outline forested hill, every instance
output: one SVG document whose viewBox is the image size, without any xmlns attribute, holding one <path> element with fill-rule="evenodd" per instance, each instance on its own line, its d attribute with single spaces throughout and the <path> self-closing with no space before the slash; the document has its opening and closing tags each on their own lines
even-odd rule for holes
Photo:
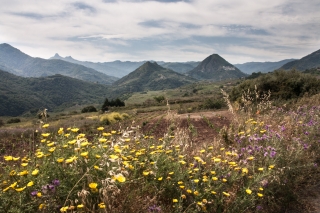
<svg viewBox="0 0 320 213">
<path fill-rule="evenodd" d="M 63 108 L 70 106 L 77 105 L 97 103 L 102 103 L 102 102 L 108 93 L 109 86 L 87 82 L 72 78 L 60 75 L 36 78 L 27 78 L 16 76 L 10 73 L 0 70 L 0 116 L 17 116 L 29 112 L 35 112 L 42 108 L 46 108 L 50 111 L 55 110 L 60 107 Z"/>
</svg>

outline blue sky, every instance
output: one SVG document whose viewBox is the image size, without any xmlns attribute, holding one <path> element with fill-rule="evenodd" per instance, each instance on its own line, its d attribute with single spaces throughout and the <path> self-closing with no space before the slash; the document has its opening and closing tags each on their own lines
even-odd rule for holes
<svg viewBox="0 0 320 213">
<path fill-rule="evenodd" d="M 79 60 L 101 62 L 118 60 L 127 61 L 157 60 L 168 61 L 199 61 L 216 52 L 231 63 L 241 63 L 253 61 L 277 61 L 290 58 L 300 58 L 320 48 L 320 0 L 187 0 L 56 0 L 52 1 L 34 0 L 0 0 L 0 15 L 0 43 L 7 43 L 34 57 L 48 58 L 58 53 L 62 56 L 71 56 Z"/>
</svg>

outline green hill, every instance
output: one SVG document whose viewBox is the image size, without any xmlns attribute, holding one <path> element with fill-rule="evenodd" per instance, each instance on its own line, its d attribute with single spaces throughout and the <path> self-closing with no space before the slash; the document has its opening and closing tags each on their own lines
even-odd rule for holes
<svg viewBox="0 0 320 213">
<path fill-rule="evenodd" d="M 170 69 L 174 71 L 182 74 L 186 73 L 191 70 L 195 68 L 200 62 L 165 62 L 161 64 L 158 64 L 162 66 L 162 67 Z"/>
<path fill-rule="evenodd" d="M 0 70 L 0 116 L 17 116 L 27 112 L 36 112 L 41 108 L 47 108 L 51 111 L 70 106 L 97 103 L 99 103 L 103 101 L 108 92 L 109 87 L 104 85 L 87 82 L 72 78 L 60 75 L 36 78 L 27 78 L 16 76 L 10 73 Z"/>
<path fill-rule="evenodd" d="M 264 73 L 271 72 L 277 69 L 278 69 L 285 64 L 293 61 L 297 59 L 285 59 L 287 60 L 283 60 L 276 62 L 249 62 L 241 64 L 234 64 L 234 66 L 241 70 L 243 72 L 249 74 L 260 72 Z"/>
<path fill-rule="evenodd" d="M 315 68 L 320 67 L 320 49 L 298 60 L 293 61 L 286 64 L 279 68 L 285 70 L 296 69 L 300 71 L 303 71 L 307 69 Z"/>
<path fill-rule="evenodd" d="M 48 60 L 40 58 L 34 58 L 7 44 L 0 44 L 0 65 L 5 68 L 4 70 L 23 77 L 42 77 L 54 75 L 59 74 L 86 81 L 95 82 L 103 84 L 111 84 L 119 78 L 106 75 L 91 68 L 86 67 L 81 65 L 68 62 L 60 60 Z"/>
<path fill-rule="evenodd" d="M 227 62 L 227 61 L 217 54 L 214 54 L 209 56 L 205 59 L 196 67 L 187 73 L 190 76 L 197 79 L 201 80 L 222 81 L 220 80 L 235 79 L 247 76 L 237 68 L 231 64 Z"/>
<path fill-rule="evenodd" d="M 137 69 L 114 83 L 116 93 L 121 94 L 134 92 L 138 92 L 150 90 L 152 91 L 159 90 L 176 88 L 189 83 L 195 82 L 195 80 L 191 78 L 160 66 L 155 62 L 146 62 L 141 66 Z"/>
</svg>

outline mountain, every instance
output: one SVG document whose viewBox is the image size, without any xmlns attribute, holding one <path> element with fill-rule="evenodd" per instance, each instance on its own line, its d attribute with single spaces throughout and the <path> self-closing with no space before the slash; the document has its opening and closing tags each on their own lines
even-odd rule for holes
<svg viewBox="0 0 320 213">
<path fill-rule="evenodd" d="M 191 70 L 195 68 L 200 62 L 168 62 L 160 63 L 158 62 L 159 65 L 165 68 L 167 68 L 179 73 L 183 74 L 186 73 Z"/>
<path fill-rule="evenodd" d="M 7 44 L 0 44 L 0 63 L 1 67 L 5 70 L 13 73 L 23 77 L 41 77 L 59 74 L 82 80 L 86 81 L 95 82 L 103 84 L 111 84 L 119 78 L 106 75 L 91 68 L 76 64 L 56 59 L 52 60 L 48 60 L 40 58 L 34 58 Z"/>
<path fill-rule="evenodd" d="M 235 68 L 236 67 L 243 72 L 248 74 L 252 74 L 254 72 L 268 73 L 280 68 L 280 67 L 289 62 L 296 60 L 297 59 L 287 59 L 276 62 L 249 62 L 241 64 L 234 64 Z"/>
<path fill-rule="evenodd" d="M 320 67 L 320 49 L 304 57 L 299 60 L 294 61 L 287 63 L 281 67 L 279 68 L 282 69 L 287 70 L 292 69 L 296 69 L 300 71 L 303 71 L 307 69 L 315 68 Z"/>
<path fill-rule="evenodd" d="M 209 56 L 205 59 L 196 67 L 187 73 L 188 75 L 192 77 L 200 80 L 204 80 L 219 81 L 229 79 L 235 79 L 247 76 L 237 68 L 228 62 L 220 56 L 218 54 L 214 54 Z"/>
<path fill-rule="evenodd" d="M 191 78 L 181 74 L 175 72 L 169 69 L 167 69 L 159 65 L 155 62 L 146 62 L 141 66 L 134 71 L 130 73 L 124 77 L 115 82 L 114 85 L 119 93 L 124 94 L 124 93 L 137 92 L 149 90 L 159 90 L 175 88 L 183 85 L 195 82 L 195 80 Z"/>
<path fill-rule="evenodd" d="M 91 104 L 96 103 L 101 103 L 109 92 L 108 93 L 109 87 L 105 85 L 88 82 L 60 75 L 55 75 L 46 77 L 34 78 L 28 78 L 17 76 L 7 72 L 0 70 L 0 116 L 18 116 L 24 113 L 31 112 L 36 112 L 40 109 L 46 108 L 50 111 L 61 109 L 75 105 Z"/>
</svg>

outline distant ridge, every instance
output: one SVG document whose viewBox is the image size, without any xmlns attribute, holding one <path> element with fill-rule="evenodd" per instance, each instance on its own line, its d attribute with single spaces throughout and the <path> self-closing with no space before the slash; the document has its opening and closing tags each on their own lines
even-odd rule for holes
<svg viewBox="0 0 320 213">
<path fill-rule="evenodd" d="M 307 69 L 315 68 L 320 67 L 320 49 L 298 60 L 294 61 L 288 63 L 279 68 L 281 69 L 287 70 L 292 69 L 296 69 L 300 71 L 303 71 Z"/>
<path fill-rule="evenodd" d="M 219 81 L 229 79 L 235 79 L 247 76 L 237 68 L 228 62 L 220 56 L 217 54 L 212 54 L 205 59 L 196 67 L 192 70 L 186 73 L 192 77 L 200 80 L 204 80 Z"/>
<path fill-rule="evenodd" d="M 34 58 L 24 53 L 8 44 L 0 44 L 0 66 L 5 70 L 14 74 L 24 77 L 39 77 L 48 76 L 52 75 L 59 74 L 82 80 L 87 81 L 104 84 L 111 84 L 119 78 L 106 75 L 93 69 L 80 65 L 56 59 L 52 60 L 48 60 L 40 58 Z"/>
<path fill-rule="evenodd" d="M 148 61 L 132 72 L 115 82 L 114 85 L 118 91 L 122 91 L 122 93 L 129 92 L 137 92 L 151 90 L 155 90 L 170 89 L 179 87 L 186 84 L 194 82 L 195 80 L 191 78 L 160 66 L 155 62 L 150 62 Z"/>
<path fill-rule="evenodd" d="M 249 62 L 241 64 L 234 64 L 235 68 L 236 67 L 243 72 L 247 74 L 251 74 L 254 72 L 259 72 L 266 73 L 271 72 L 278 69 L 285 64 L 292 61 L 297 60 L 295 59 L 287 59 L 276 62 Z"/>
</svg>

